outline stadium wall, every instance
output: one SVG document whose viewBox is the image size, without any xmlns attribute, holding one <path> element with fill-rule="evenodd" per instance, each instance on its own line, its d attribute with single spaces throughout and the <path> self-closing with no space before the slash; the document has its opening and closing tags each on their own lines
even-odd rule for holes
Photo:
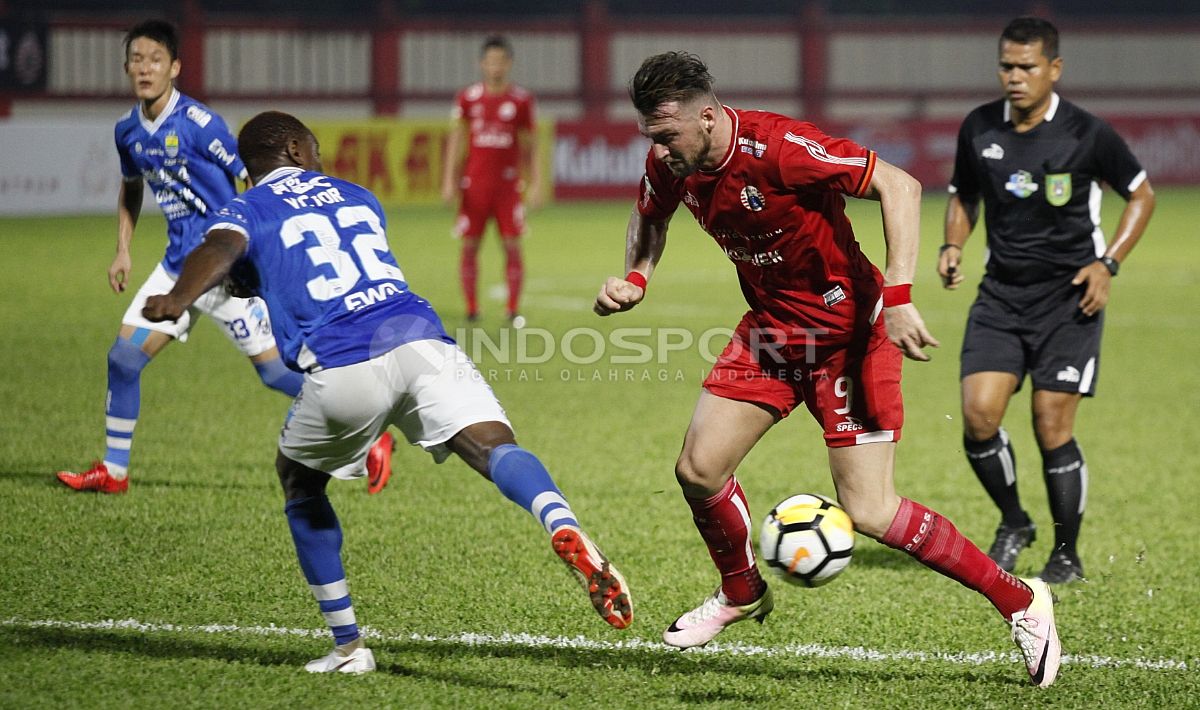
<svg viewBox="0 0 1200 710">
<path fill-rule="evenodd" d="M 448 21 L 390 17 L 362 18 L 339 23 L 186 17 L 182 89 L 209 103 L 235 126 L 266 107 L 293 112 L 332 136 L 322 141 L 333 170 L 376 181 L 387 202 L 434 202 L 429 176 L 440 174 L 440 148 L 454 91 L 478 78 L 478 48 L 486 35 L 501 31 L 512 39 L 518 56 L 513 78 L 536 93 L 543 122 L 542 156 L 557 200 L 629 196 L 635 188 L 645 154 L 645 140 L 636 135 L 623 84 L 644 55 L 682 47 L 701 53 L 718 79 L 718 94 L 727 102 L 802 116 L 878 150 L 884 158 L 913 172 L 933 191 L 947 182 L 957 123 L 968 110 L 998 94 L 994 76 L 996 32 L 1003 20 L 941 22 L 831 20 L 806 5 L 794 18 L 629 20 L 608 15 L 602 3 L 586 3 L 581 17 L 515 22 Z M 122 65 L 121 34 L 137 18 L 55 19 L 44 28 L 44 84 L 24 89 L 0 85 L 0 213 L 110 211 L 117 188 L 111 126 L 131 105 Z M 1146 164 L 1155 184 L 1200 183 L 1200 25 L 1164 21 L 1127 25 L 1061 21 L 1066 69 L 1059 92 L 1114 122 Z M 29 153 L 39 142 L 57 157 Z"/>
</svg>

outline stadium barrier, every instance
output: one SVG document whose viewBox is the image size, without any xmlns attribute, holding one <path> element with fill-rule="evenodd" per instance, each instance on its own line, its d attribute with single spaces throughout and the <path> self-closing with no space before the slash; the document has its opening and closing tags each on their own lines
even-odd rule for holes
<svg viewBox="0 0 1200 710">
<path fill-rule="evenodd" d="M 112 141 L 113 122 L 94 119 L 0 122 L 0 215 L 103 213 L 113 210 L 120 185 L 119 167 Z M 370 188 L 387 207 L 438 203 L 443 152 L 449 121 L 372 119 L 360 121 L 310 121 L 320 143 L 326 171 Z M 545 121 L 539 123 L 539 150 L 545 182 L 543 193 L 557 200 L 606 199 L 635 199 L 649 144 L 632 123 Z M 942 191 L 951 176 L 959 121 L 941 119 L 887 122 L 827 122 L 823 127 L 831 134 L 845 136 L 877 151 L 881 157 L 918 177 L 929 194 Z M 1200 184 L 1200 116 L 1114 117 L 1111 122 L 1138 156 L 1154 185 Z M 147 190 L 146 209 L 154 208 L 153 196 Z"/>
</svg>

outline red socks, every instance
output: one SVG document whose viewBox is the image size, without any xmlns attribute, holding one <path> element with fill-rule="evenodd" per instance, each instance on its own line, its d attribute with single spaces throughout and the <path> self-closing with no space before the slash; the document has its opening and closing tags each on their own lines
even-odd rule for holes
<svg viewBox="0 0 1200 710">
<path fill-rule="evenodd" d="M 460 265 L 460 279 L 466 302 L 467 317 L 471 317 L 478 314 L 477 288 L 479 239 L 474 239 L 463 237 Z"/>
<path fill-rule="evenodd" d="M 722 576 L 722 590 L 731 603 L 739 606 L 752 603 L 764 593 L 765 585 L 757 569 L 750 534 L 751 525 L 745 496 L 735 477 L 731 477 L 718 493 L 707 499 L 685 498 L 693 513 L 693 520 L 708 548 L 712 559 Z"/>
<path fill-rule="evenodd" d="M 519 238 L 503 239 L 504 248 L 506 253 L 506 280 L 508 288 L 507 314 L 511 317 L 517 315 L 523 279 L 523 262 Z"/>
<path fill-rule="evenodd" d="M 902 497 L 900 508 L 881 542 L 890 547 L 907 552 L 923 564 L 984 595 L 1006 619 L 1011 619 L 1012 613 L 1026 608 L 1032 602 L 1032 591 L 1020 580 L 1001 569 L 976 546 L 959 532 L 950 520 L 916 502 Z"/>
</svg>

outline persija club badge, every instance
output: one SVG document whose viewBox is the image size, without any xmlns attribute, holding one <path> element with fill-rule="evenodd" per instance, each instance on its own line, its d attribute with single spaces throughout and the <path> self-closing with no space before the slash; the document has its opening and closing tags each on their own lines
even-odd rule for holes
<svg viewBox="0 0 1200 710">
<path fill-rule="evenodd" d="M 762 194 L 756 187 L 750 186 L 744 186 L 740 193 L 740 201 L 746 209 L 756 212 L 764 210 L 765 205 L 765 200 Z"/>
</svg>

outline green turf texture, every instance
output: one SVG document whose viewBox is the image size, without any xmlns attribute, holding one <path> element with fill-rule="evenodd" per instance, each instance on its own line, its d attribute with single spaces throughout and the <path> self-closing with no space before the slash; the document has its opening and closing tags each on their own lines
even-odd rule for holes
<svg viewBox="0 0 1200 710">
<path fill-rule="evenodd" d="M 555 556 L 539 525 L 456 459 L 436 467 L 420 449 L 400 445 L 391 484 L 381 495 L 367 497 L 365 482 L 333 482 L 330 493 L 345 530 L 344 558 L 359 622 L 390 638 L 373 644 L 381 672 L 361 677 L 309 676 L 300 665 L 328 651 L 326 638 L 171 630 L 148 631 L 31 627 L 27 622 L 132 619 L 151 624 L 262 626 L 320 630 L 323 625 L 294 557 L 273 468 L 275 441 L 288 401 L 260 385 L 252 368 L 206 319 L 186 344 L 172 344 L 145 372 L 128 495 L 80 495 L 57 484 L 52 473 L 102 456 L 106 355 L 130 296 L 110 293 L 105 274 L 116 236 L 113 216 L 0 220 L 6 282 L 0 302 L 0 510 L 0 707 L 639 707 L 1176 707 L 1200 704 L 1196 475 L 1200 246 L 1195 237 L 1197 190 L 1163 189 L 1149 232 L 1113 283 L 1097 397 L 1082 404 L 1076 430 L 1092 477 L 1080 549 L 1089 581 L 1059 589 L 1058 624 L 1065 653 L 1102 659 L 1176 661 L 1170 670 L 1067 664 L 1052 690 L 1032 688 L 1021 664 L 716 655 L 612 648 L 579 650 L 531 645 L 471 646 L 439 639 L 470 632 L 657 642 L 664 626 L 712 592 L 718 580 L 671 472 L 707 364 L 694 346 L 656 363 L 615 363 L 612 343 L 598 362 L 503 363 L 483 348 L 481 360 L 523 443 L 545 461 L 593 537 L 629 578 L 637 620 L 623 633 L 603 625 Z M 646 302 L 630 313 L 600 320 L 589 307 L 605 276 L 621 274 L 628 204 L 557 205 L 533 214 L 526 244 L 527 293 L 522 313 L 561 345 L 572 328 L 643 328 L 642 343 L 672 327 L 695 334 L 735 325 L 744 308 L 732 265 L 681 210 Z M 854 562 L 840 578 L 817 591 L 777 585 L 777 609 L 765 625 L 735 625 L 719 639 L 773 648 L 796 644 L 952 654 L 1013 653 L 1007 628 L 984 598 L 861 536 Z M 941 346 L 930 363 L 905 363 L 906 424 L 897 462 L 897 490 L 943 513 L 986 549 L 999 517 L 961 455 L 956 352 L 981 268 L 982 227 L 967 246 L 963 289 L 943 292 L 933 272 L 945 200 L 931 195 L 923 207 L 923 248 L 914 299 Z M 795 492 L 833 493 L 818 428 L 802 410 L 769 433 L 738 469 L 756 522 L 774 503 Z M 430 207 L 389 214 L 389 240 L 413 289 L 430 299 L 453 331 L 463 325 L 450 212 Z M 1053 540 L 1025 390 L 1015 396 L 1005 423 L 1015 445 L 1022 498 L 1040 528 L 1040 539 L 1019 559 L 1018 574 L 1037 574 Z M 495 340 L 503 329 L 502 254 L 491 234 L 482 254 L 483 329 Z M 163 221 L 147 214 L 134 241 L 134 289 L 162 255 Z M 883 263 L 877 203 L 853 202 L 851 215 L 868 254 Z M 1110 232 L 1122 203 L 1109 192 L 1104 223 Z M 581 333 L 571 341 L 575 354 L 590 355 L 594 342 Z"/>
</svg>

